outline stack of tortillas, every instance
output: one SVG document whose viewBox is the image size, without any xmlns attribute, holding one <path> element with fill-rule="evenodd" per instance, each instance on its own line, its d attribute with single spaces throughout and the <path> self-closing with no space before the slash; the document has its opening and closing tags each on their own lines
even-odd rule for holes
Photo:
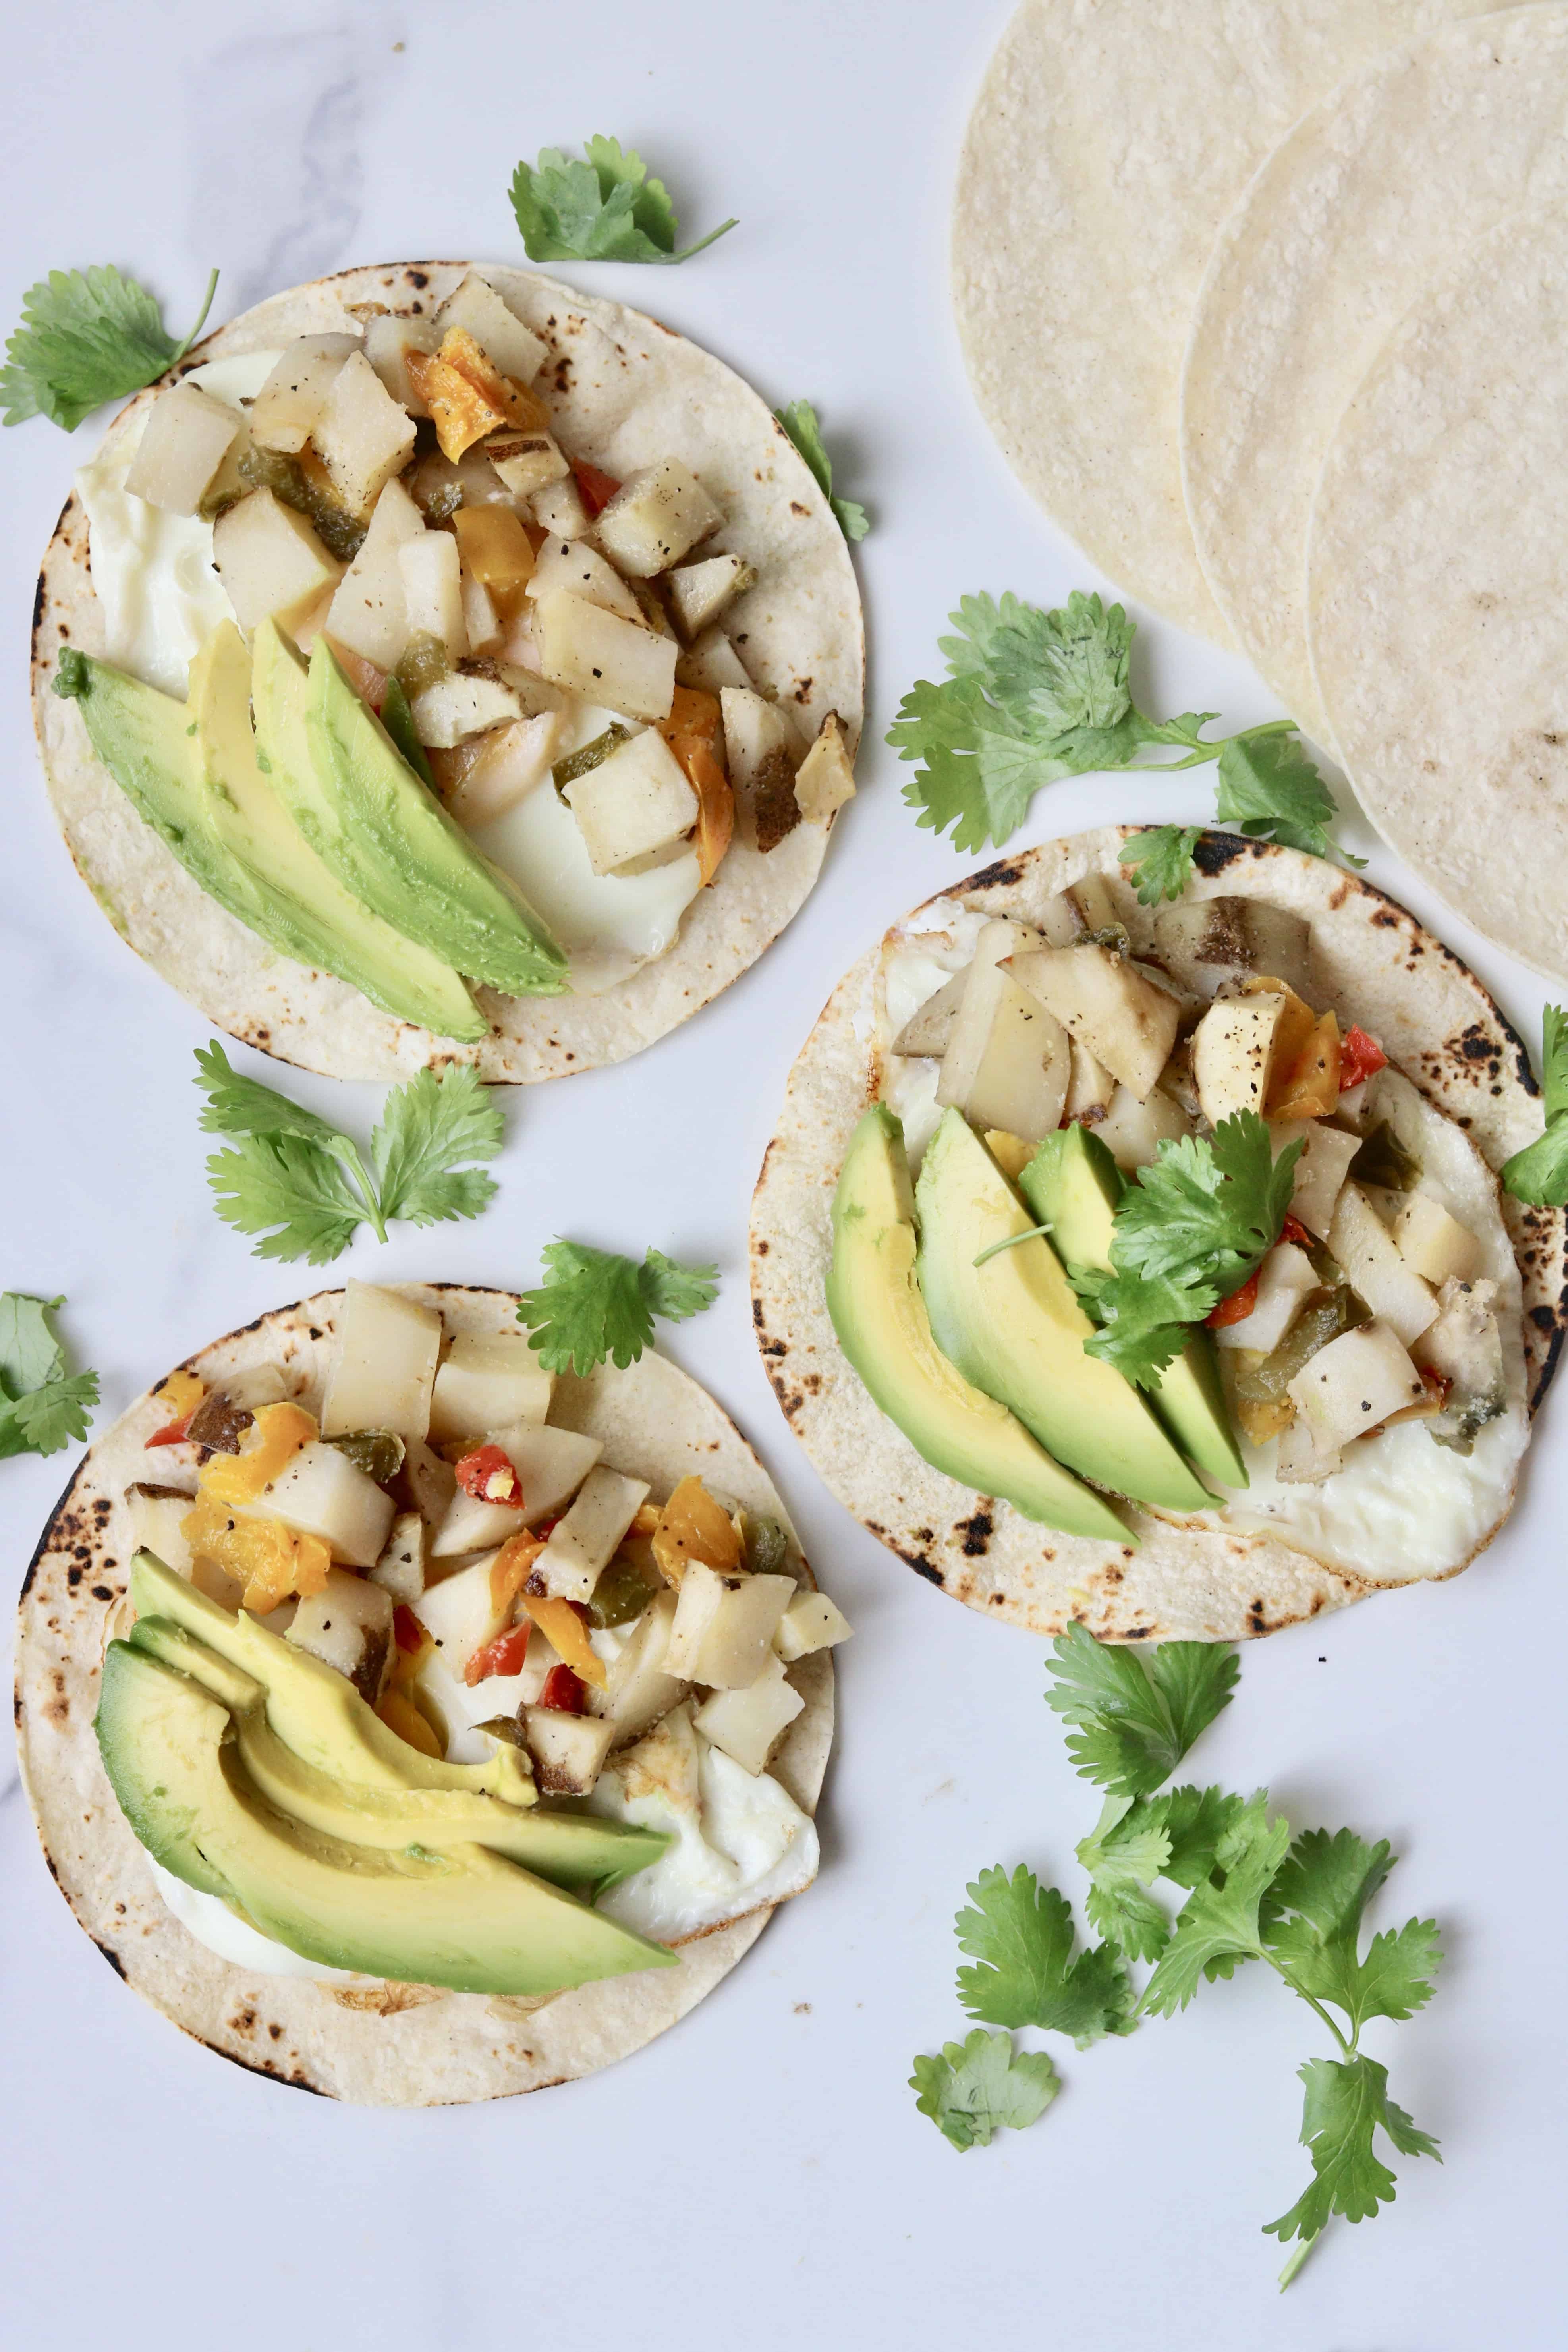
<svg viewBox="0 0 1568 2352">
<path fill-rule="evenodd" d="M 1487 15 L 1434 0 L 1025 0 L 993 62 L 967 135 L 958 192 L 953 266 L 959 323 L 978 398 L 1011 463 L 1053 519 L 1117 582 L 1183 625 L 1247 651 L 1307 732 L 1340 757 L 1373 823 L 1455 908 L 1531 964 L 1568 977 L 1568 6 L 1551 0 Z"/>
</svg>

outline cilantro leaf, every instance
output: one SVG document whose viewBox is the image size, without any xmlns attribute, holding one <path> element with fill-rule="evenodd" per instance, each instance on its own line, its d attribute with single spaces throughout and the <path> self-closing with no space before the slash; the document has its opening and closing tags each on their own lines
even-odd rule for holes
<svg viewBox="0 0 1568 2352">
<path fill-rule="evenodd" d="M 971 852 L 1006 839 L 1023 821 L 1036 789 L 1070 772 L 1018 737 L 1010 719 L 986 698 L 981 679 L 967 675 L 937 684 L 920 679 L 904 698 L 886 739 L 903 759 L 922 761 L 920 772 L 903 786 L 903 800 L 919 812 L 918 824 L 941 835 L 952 827 L 953 848 Z"/>
<path fill-rule="evenodd" d="M 664 184 L 651 177 L 636 150 L 623 151 L 616 140 L 596 134 L 584 142 L 586 161 L 569 159 L 560 149 L 543 148 L 533 165 L 518 162 L 509 194 L 528 256 L 534 260 L 599 259 L 662 264 L 678 263 L 698 253 L 738 224 L 733 217 L 694 245 L 676 250 L 677 219 Z"/>
<path fill-rule="evenodd" d="M 1405 2020 L 1430 1999 L 1441 1956 L 1435 1922 L 1411 1920 L 1402 1931 L 1374 1937 L 1364 1960 L 1358 1954 L 1359 1937 L 1365 1906 L 1385 1881 L 1394 1860 L 1386 1841 L 1371 1847 L 1346 1829 L 1334 1834 L 1312 1830 L 1297 1840 L 1268 1893 L 1263 1914 L 1265 1940 L 1270 1956 L 1299 1993 L 1339 2007 L 1349 2017 L 1353 2035 L 1370 2017 Z"/>
<path fill-rule="evenodd" d="M 5 365 L 0 370 L 0 401 L 5 425 L 14 425 L 39 414 L 68 432 L 101 404 L 142 389 L 182 358 L 194 343 L 209 311 L 219 273 L 212 271 L 199 318 L 184 341 L 176 344 L 163 328 L 158 303 L 146 289 L 109 264 L 78 271 L 53 271 L 24 295 L 22 320 L 6 342 Z"/>
<path fill-rule="evenodd" d="M 1118 858 L 1134 883 L 1139 901 L 1148 908 L 1181 897 L 1192 870 L 1194 849 L 1202 828 L 1167 825 L 1142 830 L 1123 843 Z"/>
<path fill-rule="evenodd" d="M 1170 1851 L 1163 1875 L 1190 1890 L 1199 1885 L 1214 1870 L 1221 1850 L 1234 1836 L 1247 1810 L 1244 1798 L 1214 1786 L 1200 1789 L 1189 1784 L 1172 1790 L 1161 1800 Z"/>
<path fill-rule="evenodd" d="M 366 1213 L 364 1202 L 351 1191 L 341 1163 L 320 1144 L 296 1136 L 248 1134 L 232 1150 L 213 1155 L 205 1165 L 218 1215 L 239 1233 L 262 1236 L 252 1255 L 262 1258 L 324 1265 L 345 1250 Z"/>
<path fill-rule="evenodd" d="M 1166 1780 L 1200 1734 L 1229 1703 L 1240 1666 L 1234 1648 L 1226 1644 L 1163 1643 L 1145 1654 L 1127 1645 L 1102 1644 L 1077 1622 L 1056 1639 L 1048 1666 L 1054 1680 L 1046 1692 L 1047 1705 L 1077 1729 L 1066 1742 L 1075 1768 L 1084 1778 L 1116 1795 L 1137 1798 L 1152 1795 Z"/>
<path fill-rule="evenodd" d="M 1085 1908 L 1090 1923 L 1107 1942 L 1116 1944 L 1128 1958 L 1148 1960 L 1156 1958 L 1169 1937 L 1169 1922 L 1163 1908 L 1149 1891 L 1154 1880 L 1165 1873 L 1170 1854 L 1164 1800 L 1139 1801 L 1107 1796 L 1097 1828 L 1076 1847 L 1077 1859 L 1091 1878 Z"/>
<path fill-rule="evenodd" d="M 99 1402 L 99 1377 L 92 1370 L 68 1376 L 63 1349 L 49 1327 L 47 1317 L 64 1303 L 61 1297 L 46 1300 L 26 1294 L 0 1293 L 0 1459 L 31 1451 L 45 1456 L 86 1437 L 91 1409 Z"/>
<path fill-rule="evenodd" d="M 1515 1198 L 1528 1204 L 1559 1206 L 1568 1203 L 1568 1016 L 1560 1006 L 1548 1004 L 1544 1009 L 1542 1076 L 1545 1128 L 1542 1137 L 1510 1158 L 1501 1171 L 1502 1186 Z"/>
<path fill-rule="evenodd" d="M 775 413 L 776 419 L 816 480 L 847 541 L 856 543 L 867 535 L 870 522 L 860 504 L 833 495 L 831 463 L 821 436 L 819 424 L 811 403 L 799 399 Z"/>
<path fill-rule="evenodd" d="M 1220 824 L 1235 824 L 1247 836 L 1269 835 L 1274 841 L 1321 857 L 1328 856 L 1332 846 L 1328 829 L 1337 817 L 1336 803 L 1293 729 L 1274 724 L 1245 731 L 1227 741 L 1219 752 L 1215 814 Z M 1360 866 L 1366 862 L 1342 852 L 1349 864 Z"/>
<path fill-rule="evenodd" d="M 478 1215 L 499 1189 L 491 1177 L 460 1162 L 493 1159 L 505 1140 L 502 1111 L 469 1066 L 452 1065 L 439 1077 L 427 1068 L 391 1093 L 371 1140 L 372 1160 L 380 1182 L 381 1215 L 423 1224 Z"/>
<path fill-rule="evenodd" d="M 1140 2011 L 1171 2016 L 1190 2002 L 1202 1978 L 1230 1975 L 1238 1961 L 1264 1957 L 1259 1916 L 1262 1901 L 1290 1842 L 1289 1824 L 1282 1819 L 1268 1822 L 1266 1792 L 1260 1791 L 1247 1803 L 1219 1843 L 1213 1872 L 1191 1893 L 1140 2003 Z"/>
<path fill-rule="evenodd" d="M 651 1248 L 641 1265 L 625 1255 L 560 1239 L 542 1253 L 548 1271 L 544 1285 L 521 1296 L 518 1319 L 531 1328 L 532 1346 L 546 1370 L 584 1374 L 609 1357 L 622 1370 L 639 1358 L 652 1339 L 654 1318 L 684 1320 L 708 1307 L 717 1294 L 717 1270 L 713 1265 L 686 1268 Z"/>
<path fill-rule="evenodd" d="M 1131 2000 L 1120 1957 L 1104 1944 L 1072 1956 L 1075 1931 L 1069 1905 L 1056 1888 L 1041 1888 L 1032 1873 L 1020 1864 L 1010 1878 L 1001 1867 L 986 1870 L 966 1889 L 975 1907 L 959 1912 L 954 1927 L 959 1948 L 981 1964 L 958 1970 L 958 1998 L 970 2014 L 990 2023 L 1009 2027 L 1031 2025 L 1070 2034 L 1081 2049 L 1122 2028 Z"/>
<path fill-rule="evenodd" d="M 1059 2080 L 1048 2054 L 1015 2052 L 1009 2035 L 976 2029 L 963 2043 L 948 2042 L 938 2056 L 917 2056 L 909 2086 L 917 2092 L 917 2105 L 960 2151 L 989 2144 L 996 2128 L 1021 2128 L 1037 2120 L 1059 2091 Z"/>
<path fill-rule="evenodd" d="M 1395 2176 L 1374 2151 L 1373 2136 L 1380 2126 L 1401 2154 L 1441 2157 L 1437 2142 L 1415 2126 L 1410 2116 L 1387 2097 L 1387 2069 L 1359 2053 L 1344 2061 L 1311 2059 L 1298 2071 L 1306 2089 L 1301 2139 L 1310 2152 L 1314 2179 L 1293 2207 L 1263 2228 L 1283 2241 L 1317 2236 L 1335 2213 L 1352 2222 L 1375 2216 L 1380 2204 L 1394 2201 Z"/>
<path fill-rule="evenodd" d="M 331 1123 L 268 1086 L 233 1068 L 216 1039 L 205 1049 L 195 1049 L 198 1067 L 197 1085 L 207 1097 L 198 1122 L 203 1130 L 229 1137 L 289 1135 L 317 1141 L 331 1151 L 346 1139 Z"/>
</svg>

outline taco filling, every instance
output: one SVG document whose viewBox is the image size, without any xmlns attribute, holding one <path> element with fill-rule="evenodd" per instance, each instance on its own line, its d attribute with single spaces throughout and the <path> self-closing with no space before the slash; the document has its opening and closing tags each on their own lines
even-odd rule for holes
<svg viewBox="0 0 1568 2352">
<path fill-rule="evenodd" d="M 505 998 L 603 995 L 667 952 L 737 843 L 766 861 L 800 825 L 825 832 L 851 791 L 852 735 L 831 710 L 816 723 L 747 667 L 748 612 L 768 618 L 785 584 L 760 562 L 732 548 L 737 505 L 672 449 L 616 479 L 570 433 L 570 367 L 487 278 L 470 270 L 431 315 L 359 304 L 348 327 L 210 361 L 148 400 L 78 478 L 103 632 L 103 659 L 65 646 L 53 685 L 79 709 L 95 755 L 207 897 L 280 954 L 345 982 L 373 1004 L 441 1038 L 474 1043 L 491 1034 Z"/>
<path fill-rule="evenodd" d="M 399 1293 L 350 1284 L 323 1376 L 300 1354 L 208 1381 L 180 1370 L 151 1395 L 124 1494 L 134 1548 L 128 1597 L 112 1620 L 95 1725 L 106 1775 L 170 1909 L 209 1950 L 259 1975 L 354 1976 L 532 1998 L 676 1961 L 671 1947 L 800 1891 L 817 1868 L 814 1823 L 770 1765 L 805 1708 L 801 1669 L 849 1632 L 777 1518 L 745 1510 L 681 1465 L 661 1485 L 616 1465 L 615 1444 L 552 1415 L 553 1383 L 521 1331 L 447 1328 L 440 1310 Z"/>
</svg>

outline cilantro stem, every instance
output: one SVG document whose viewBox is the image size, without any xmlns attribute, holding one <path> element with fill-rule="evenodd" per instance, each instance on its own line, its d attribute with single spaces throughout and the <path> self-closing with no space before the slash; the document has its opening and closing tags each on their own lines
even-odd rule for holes
<svg viewBox="0 0 1568 2352">
<path fill-rule="evenodd" d="M 1286 1968 L 1270 1953 L 1260 1947 L 1256 1956 L 1265 1958 L 1285 1983 L 1315 2011 L 1332 2035 L 1347 2062 L 1357 2055 L 1355 2037 L 1348 2041 L 1323 2005 L 1300 1984 Z"/>
<path fill-rule="evenodd" d="M 356 1146 L 347 1137 L 339 1137 L 339 1155 L 341 1162 L 347 1167 L 365 1202 L 367 1218 L 381 1243 L 384 1244 L 389 1237 L 382 1210 L 379 1193 L 367 1171 Z"/>
<path fill-rule="evenodd" d="M 202 307 L 195 324 L 174 353 L 169 362 L 170 367 L 176 364 L 186 355 L 199 336 L 210 310 L 219 277 L 219 271 L 216 267 L 211 272 Z"/>
<path fill-rule="evenodd" d="M 1053 1229 L 1049 1223 L 1039 1223 L 989 1245 L 975 1256 L 971 1264 L 977 1268 L 998 1254 L 1031 1238 L 1048 1236 Z"/>
<path fill-rule="evenodd" d="M 1281 2294 L 1290 2284 L 1320 2241 L 1322 2231 L 1318 2231 L 1303 2238 L 1298 2242 L 1279 2275 L 1279 2287 Z"/>
</svg>

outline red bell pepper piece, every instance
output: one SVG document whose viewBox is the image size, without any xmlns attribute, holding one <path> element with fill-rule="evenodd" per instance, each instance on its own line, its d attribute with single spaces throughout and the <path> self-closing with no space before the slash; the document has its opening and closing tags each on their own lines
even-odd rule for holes
<svg viewBox="0 0 1568 2352">
<path fill-rule="evenodd" d="M 1259 1276 L 1256 1270 L 1238 1289 L 1218 1304 L 1205 1319 L 1208 1328 L 1220 1328 L 1240 1322 L 1251 1314 L 1257 1302 Z"/>
<path fill-rule="evenodd" d="M 507 1629 L 471 1656 L 465 1670 L 465 1683 L 471 1686 L 495 1675 L 514 1675 L 521 1671 L 526 1656 L 532 1623 L 526 1622 Z"/>
<path fill-rule="evenodd" d="M 187 1442 L 189 1426 L 197 1408 L 193 1407 L 191 1412 L 154 1432 L 145 1443 L 144 1450 Z"/>
<path fill-rule="evenodd" d="M 1283 1222 L 1281 1239 L 1309 1252 L 1315 1245 L 1313 1237 L 1300 1222 L 1293 1215 L 1288 1213 Z"/>
<path fill-rule="evenodd" d="M 538 1704 L 543 1707 L 574 1715 L 582 1715 L 585 1709 L 585 1685 L 576 1674 L 564 1664 L 556 1664 L 546 1675 Z"/>
<path fill-rule="evenodd" d="M 599 469 L 584 462 L 574 463 L 572 469 L 590 519 L 595 518 L 621 488 L 621 483 Z"/>
<path fill-rule="evenodd" d="M 459 1459 L 454 1467 L 457 1483 L 465 1492 L 478 1500 L 507 1506 L 521 1507 L 522 1488 L 511 1460 L 499 1445 L 485 1444 Z"/>
<path fill-rule="evenodd" d="M 1387 1057 L 1378 1043 L 1357 1025 L 1352 1024 L 1342 1041 L 1340 1087 L 1341 1093 L 1351 1089 L 1387 1066 Z"/>
<path fill-rule="evenodd" d="M 395 1641 L 399 1651 L 410 1654 L 419 1652 L 425 1638 L 424 1631 L 416 1614 L 407 1604 L 397 1604 L 394 1609 L 393 1624 Z"/>
</svg>

